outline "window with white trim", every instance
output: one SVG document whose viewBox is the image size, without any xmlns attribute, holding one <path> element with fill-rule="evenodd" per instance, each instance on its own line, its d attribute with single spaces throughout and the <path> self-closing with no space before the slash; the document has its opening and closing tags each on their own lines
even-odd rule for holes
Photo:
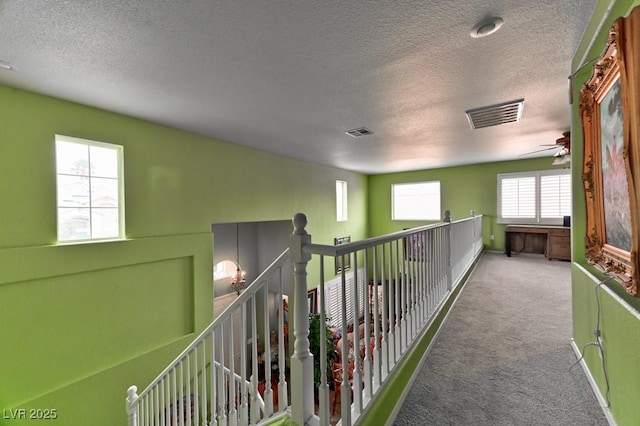
<svg viewBox="0 0 640 426">
<path fill-rule="evenodd" d="M 392 220 L 441 220 L 441 212 L 440 181 L 425 182 L 393 184 L 391 190 L 392 194 Z"/>
<path fill-rule="evenodd" d="M 60 135 L 56 135 L 57 211 L 57 226 L 58 242 L 62 243 L 101 240 L 124 239 L 123 146 Z"/>
<path fill-rule="evenodd" d="M 510 223 L 562 225 L 564 216 L 570 216 L 572 206 L 571 177 L 569 169 L 500 174 L 498 174 L 498 223 Z"/>
<path fill-rule="evenodd" d="M 347 183 L 346 181 L 336 180 L 336 218 L 338 222 L 347 221 L 348 217 L 348 210 Z"/>
</svg>

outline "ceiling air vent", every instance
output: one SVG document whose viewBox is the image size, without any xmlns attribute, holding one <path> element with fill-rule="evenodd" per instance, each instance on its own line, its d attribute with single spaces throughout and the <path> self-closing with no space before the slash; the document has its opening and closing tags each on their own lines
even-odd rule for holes
<svg viewBox="0 0 640 426">
<path fill-rule="evenodd" d="M 345 132 L 347 134 L 355 138 L 370 135 L 375 133 L 365 127 L 360 127 L 362 128 L 353 129 Z"/>
<path fill-rule="evenodd" d="M 478 108 L 466 111 L 466 114 L 472 129 L 476 129 L 516 122 L 520 121 L 523 109 L 524 98 L 519 100 L 507 102 L 500 104 Z"/>
</svg>

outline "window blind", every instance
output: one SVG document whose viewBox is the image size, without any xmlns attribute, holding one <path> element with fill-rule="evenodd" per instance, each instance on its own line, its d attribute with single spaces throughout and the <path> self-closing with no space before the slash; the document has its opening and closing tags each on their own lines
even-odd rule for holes
<svg viewBox="0 0 640 426">
<path fill-rule="evenodd" d="M 333 327 L 342 328 L 342 285 L 341 276 L 334 279 L 325 283 L 325 305 L 326 315 L 328 319 L 327 323 Z M 354 303 L 356 294 L 354 282 L 354 273 L 345 275 L 347 306 L 346 304 L 347 317 L 346 319 L 348 324 L 353 324 L 356 319 L 360 317 L 364 310 L 365 295 L 363 274 L 365 270 L 359 270 L 358 274 L 359 278 L 358 289 L 357 294 L 359 298 L 359 308 L 360 312 L 356 315 Z"/>
</svg>

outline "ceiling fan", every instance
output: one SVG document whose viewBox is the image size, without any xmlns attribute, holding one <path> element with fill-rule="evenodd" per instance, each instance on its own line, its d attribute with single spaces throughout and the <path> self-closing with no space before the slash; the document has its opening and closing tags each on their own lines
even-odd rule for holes
<svg viewBox="0 0 640 426">
<path fill-rule="evenodd" d="M 555 149 L 558 150 L 553 156 L 559 158 L 558 162 L 554 161 L 554 164 L 562 164 L 570 162 L 570 153 L 571 143 L 570 132 L 566 131 L 568 132 L 564 132 L 562 137 L 557 139 L 554 144 L 543 144 L 539 145 L 549 147 L 519 155 L 522 156 L 529 155 L 531 154 Z"/>
</svg>

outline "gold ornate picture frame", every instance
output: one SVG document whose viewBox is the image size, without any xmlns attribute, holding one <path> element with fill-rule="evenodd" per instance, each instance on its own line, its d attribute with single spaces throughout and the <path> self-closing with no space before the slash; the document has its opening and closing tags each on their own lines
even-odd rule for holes
<svg viewBox="0 0 640 426">
<path fill-rule="evenodd" d="M 592 75 L 582 88 L 580 95 L 580 106 L 584 135 L 583 180 L 586 204 L 586 221 L 585 252 L 587 262 L 596 265 L 623 285 L 626 291 L 635 296 L 639 296 L 638 273 L 638 207 L 640 179 L 640 109 L 639 105 L 640 99 L 640 8 L 636 8 L 628 17 L 618 19 L 611 28 L 604 53 L 594 65 Z"/>
</svg>

